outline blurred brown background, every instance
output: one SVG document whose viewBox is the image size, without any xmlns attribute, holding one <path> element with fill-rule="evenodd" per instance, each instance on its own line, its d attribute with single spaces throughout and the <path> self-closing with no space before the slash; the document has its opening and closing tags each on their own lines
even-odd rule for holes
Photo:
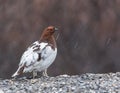
<svg viewBox="0 0 120 93">
<path fill-rule="evenodd" d="M 56 37 L 59 33 L 59 37 L 57 41 L 58 49 L 58 54 L 55 62 L 51 66 L 48 71 L 50 76 L 54 76 L 67 73 L 71 75 L 76 74 L 80 74 L 89 72 L 96 73 L 100 73 L 113 72 L 120 71 L 120 0 L 0 0 L 0 77 L 5 78 L 9 78 L 16 70 L 18 66 L 19 61 L 22 54 L 29 45 L 35 41 L 38 40 L 43 29 L 50 25 L 53 25 L 59 28 L 60 32 L 56 34 Z"/>
</svg>

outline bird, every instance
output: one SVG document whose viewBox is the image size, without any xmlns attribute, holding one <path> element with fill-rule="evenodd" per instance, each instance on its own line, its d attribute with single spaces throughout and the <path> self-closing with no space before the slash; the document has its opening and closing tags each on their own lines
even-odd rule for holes
<svg viewBox="0 0 120 93">
<path fill-rule="evenodd" d="M 42 75 L 46 77 L 48 77 L 47 70 L 49 66 L 53 63 L 56 57 L 57 53 L 57 48 L 56 41 L 54 35 L 54 33 L 58 31 L 58 30 L 59 29 L 54 26 L 48 26 L 48 27 L 44 29 L 39 40 L 36 41 L 29 46 L 22 55 L 20 61 L 19 66 L 17 70 L 12 76 L 12 77 L 16 77 L 24 73 L 31 72 L 33 73 L 33 77 L 34 79 L 37 75 L 37 72 L 43 72 Z"/>
</svg>

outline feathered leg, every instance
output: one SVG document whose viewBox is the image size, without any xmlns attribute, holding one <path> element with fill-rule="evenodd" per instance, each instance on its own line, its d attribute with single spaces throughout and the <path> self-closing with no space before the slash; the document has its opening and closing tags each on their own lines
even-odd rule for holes
<svg viewBox="0 0 120 93">
<path fill-rule="evenodd" d="M 33 78 L 34 80 L 37 75 L 37 71 L 33 71 Z"/>
<path fill-rule="evenodd" d="M 31 79 L 31 83 L 35 83 L 39 80 L 34 78 L 37 76 L 37 71 L 33 71 L 33 79 Z"/>
<path fill-rule="evenodd" d="M 47 70 L 46 68 L 43 72 L 43 76 L 46 77 L 48 77 Z"/>
</svg>

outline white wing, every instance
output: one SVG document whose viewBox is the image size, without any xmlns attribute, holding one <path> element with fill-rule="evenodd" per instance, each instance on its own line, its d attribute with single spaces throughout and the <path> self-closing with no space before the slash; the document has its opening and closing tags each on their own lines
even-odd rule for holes
<svg viewBox="0 0 120 93">
<path fill-rule="evenodd" d="M 24 70 L 28 67 L 30 67 L 31 68 L 33 64 L 37 62 L 39 60 L 37 59 L 42 60 L 38 57 L 42 56 L 40 55 L 41 53 L 48 44 L 49 43 L 39 43 L 39 41 L 37 41 L 35 42 L 31 45 L 30 45 L 26 51 L 24 52 L 22 56 L 19 64 L 19 69 L 18 67 L 17 71 L 11 76 L 14 77 L 22 73 L 24 73 Z M 33 70 L 31 69 L 28 70 L 32 70 L 30 72 Z"/>
<path fill-rule="evenodd" d="M 40 43 L 37 41 L 35 42 L 30 46 L 28 48 L 23 54 L 21 58 L 21 60 L 19 64 L 19 66 L 24 66 L 24 64 L 26 68 L 27 67 L 35 63 L 35 61 L 36 63 L 39 58 L 42 51 L 48 44 L 49 43 Z"/>
</svg>

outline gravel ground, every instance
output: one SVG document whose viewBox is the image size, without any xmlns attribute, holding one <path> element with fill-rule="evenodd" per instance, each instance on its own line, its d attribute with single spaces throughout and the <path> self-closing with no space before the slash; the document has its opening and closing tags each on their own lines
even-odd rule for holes
<svg viewBox="0 0 120 93">
<path fill-rule="evenodd" d="M 0 83 L 0 93 L 120 93 L 120 72 L 116 72 L 118 73 L 99 74 L 94 74 L 88 73 L 80 75 L 75 75 L 71 76 L 67 75 L 62 75 L 54 77 L 43 78 L 43 77 L 36 79 L 24 79 L 20 78 L 15 80 L 8 79 L 2 80 L 1 78 Z"/>
</svg>

